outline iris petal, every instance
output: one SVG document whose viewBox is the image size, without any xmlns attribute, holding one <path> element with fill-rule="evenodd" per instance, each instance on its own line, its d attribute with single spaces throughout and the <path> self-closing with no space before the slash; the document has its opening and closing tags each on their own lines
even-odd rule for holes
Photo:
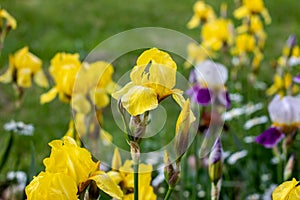
<svg viewBox="0 0 300 200">
<path fill-rule="evenodd" d="M 284 136 L 284 134 L 277 129 L 278 128 L 272 127 L 265 131 L 260 135 L 257 137 L 256 137 L 255 141 L 260 144 L 267 148 L 271 148 L 275 146 Z"/>
</svg>

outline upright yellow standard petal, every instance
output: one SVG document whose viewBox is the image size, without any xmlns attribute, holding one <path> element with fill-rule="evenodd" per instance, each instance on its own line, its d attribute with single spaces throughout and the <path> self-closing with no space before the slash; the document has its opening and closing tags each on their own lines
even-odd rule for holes
<svg viewBox="0 0 300 200">
<path fill-rule="evenodd" d="M 52 200 L 56 199 L 63 200 L 77 200 L 77 186 L 75 181 L 69 176 L 65 174 L 61 173 L 52 173 L 42 172 L 36 177 L 35 177 L 25 189 L 26 194 L 28 200 Z"/>
<path fill-rule="evenodd" d="M 117 170 L 121 167 L 122 163 L 121 157 L 119 151 L 117 147 L 116 149 L 115 147 L 114 152 L 112 160 L 112 168 L 113 170 Z"/>
<path fill-rule="evenodd" d="M 55 140 L 49 143 L 52 148 L 51 153 L 49 158 L 44 159 L 44 164 L 47 172 L 54 173 L 64 173 L 68 175 L 74 179 L 77 185 L 81 183 L 86 181 L 91 173 L 98 170 L 98 165 L 92 159 L 90 152 L 83 148 L 77 146 L 76 141 L 69 137 L 64 137 L 63 140 Z"/>
</svg>

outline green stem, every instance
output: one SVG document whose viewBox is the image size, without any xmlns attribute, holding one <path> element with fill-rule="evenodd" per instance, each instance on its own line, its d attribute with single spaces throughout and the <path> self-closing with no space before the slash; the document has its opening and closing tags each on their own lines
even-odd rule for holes
<svg viewBox="0 0 300 200">
<path fill-rule="evenodd" d="M 194 141 L 194 148 L 195 164 L 195 171 L 194 186 L 197 186 L 198 182 L 199 172 L 199 160 L 200 160 L 198 152 L 198 132 L 197 134 Z M 194 187 L 193 193 L 193 197 L 195 197 L 192 199 L 196 199 L 197 191 L 197 187 Z"/>
<path fill-rule="evenodd" d="M 138 177 L 139 172 L 138 174 L 139 168 L 139 162 L 134 161 L 133 165 L 134 169 L 134 200 L 138 200 L 139 199 L 138 196 L 139 198 L 138 193 L 138 188 L 139 184 Z"/>
<path fill-rule="evenodd" d="M 164 200 L 169 200 L 170 197 L 173 191 L 173 188 L 171 187 L 169 187 L 165 197 Z"/>
</svg>

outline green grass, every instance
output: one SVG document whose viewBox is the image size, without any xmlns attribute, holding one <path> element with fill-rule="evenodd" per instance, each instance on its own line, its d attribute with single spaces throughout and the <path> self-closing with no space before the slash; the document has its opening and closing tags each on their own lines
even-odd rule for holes
<svg viewBox="0 0 300 200">
<path fill-rule="evenodd" d="M 79 0 L 43 0 L 1 0 L 0 5 L 9 11 L 18 21 L 18 28 L 11 32 L 5 42 L 3 51 L 0 58 L 0 73 L 4 72 L 7 67 L 9 54 L 26 45 L 30 47 L 31 51 L 43 60 L 43 68 L 47 70 L 51 58 L 58 52 L 64 51 L 72 53 L 79 52 L 82 60 L 100 42 L 120 32 L 134 28 L 151 26 L 169 28 L 183 33 L 199 41 L 199 30 L 188 30 L 185 25 L 192 15 L 193 0 L 178 1 L 168 0 L 127 0 L 91 0 L 87 1 Z M 11 85 L 0 84 L 0 147 L 5 146 L 8 136 L 3 129 L 3 124 L 13 119 L 35 124 L 35 132 L 33 137 L 17 136 L 7 164 L 1 173 L 0 179 L 10 170 L 23 170 L 27 171 L 30 163 L 30 145 L 32 140 L 36 150 L 36 166 L 38 171 L 43 169 L 42 159 L 49 155 L 50 149 L 47 145 L 49 141 L 62 137 L 67 130 L 70 117 L 70 111 L 69 106 L 56 100 L 46 105 L 39 105 L 39 95 L 47 90 L 34 87 L 26 90 L 23 106 L 20 110 L 15 110 L 14 103 L 14 95 Z M 225 142 L 223 146 L 225 151 L 235 151 L 243 149 L 247 149 L 249 153 L 247 158 L 240 162 L 235 166 L 226 166 L 225 181 L 228 185 L 242 183 L 241 188 L 235 190 L 231 194 L 232 187 L 225 185 L 222 194 L 224 199 L 230 199 L 234 196 L 241 195 L 242 200 L 248 194 L 263 191 L 260 178 L 261 174 L 269 172 L 273 173 L 274 166 L 270 164 L 268 160 L 272 155 L 271 150 L 267 150 L 257 144 L 245 144 L 241 141 L 245 135 L 257 135 L 268 126 L 267 125 L 254 128 L 247 132 L 241 128 L 241 124 L 251 116 L 229 122 L 230 130 L 222 136 Z M 295 33 L 299 39 L 300 33 L 299 25 L 300 17 L 298 2 L 294 0 L 281 1 L 275 0 L 265 2 L 272 17 L 272 24 L 266 27 L 268 37 L 265 48 L 265 58 L 260 70 L 259 79 L 271 84 L 273 71 L 269 63 L 280 55 L 282 47 L 290 33 Z M 138 50 L 117 59 L 113 64 L 115 68 L 114 80 L 118 80 L 124 72 L 134 65 Z M 240 91 L 249 97 L 243 101 L 264 102 L 266 106 L 270 98 L 266 98 L 263 91 L 254 90 L 246 81 L 247 74 L 242 74 L 242 84 L 248 87 L 248 91 Z M 178 58 L 179 71 L 186 75 L 188 71 L 181 68 L 183 60 Z M 229 4 L 229 15 L 232 17 L 233 1 L 226 0 Z M 116 130 L 111 122 L 107 119 L 107 129 Z M 218 9 L 220 1 L 208 1 Z M 207 175 L 203 175 L 201 179 L 202 183 L 207 183 Z M 253 115 L 266 114 L 266 109 Z M 209 184 L 207 184 L 204 189 L 209 190 Z M 168 130 L 174 130 L 171 124 Z M 300 176 L 298 168 L 296 175 Z M 0 156 L 4 151 L 0 149 Z M 203 169 L 203 174 L 207 173 Z M 233 105 L 237 107 L 241 105 Z"/>
</svg>

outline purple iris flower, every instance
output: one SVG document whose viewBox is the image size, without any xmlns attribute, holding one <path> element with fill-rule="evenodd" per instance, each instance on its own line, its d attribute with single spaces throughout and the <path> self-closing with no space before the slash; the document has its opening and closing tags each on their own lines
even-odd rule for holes
<svg viewBox="0 0 300 200">
<path fill-rule="evenodd" d="M 278 94 L 271 102 L 268 107 L 269 114 L 271 119 L 273 123 L 272 126 L 258 136 L 256 137 L 255 141 L 260 144 L 267 148 L 271 148 L 278 144 L 285 135 L 291 134 L 300 127 L 300 98 L 297 97 L 287 96 L 281 98 Z"/>
</svg>

